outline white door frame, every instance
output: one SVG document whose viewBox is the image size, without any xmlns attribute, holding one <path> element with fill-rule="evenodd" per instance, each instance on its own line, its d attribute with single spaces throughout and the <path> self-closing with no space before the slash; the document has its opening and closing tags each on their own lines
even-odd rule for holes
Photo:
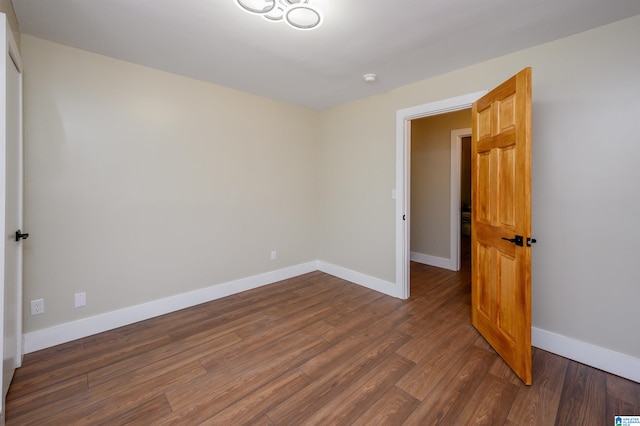
<svg viewBox="0 0 640 426">
<path fill-rule="evenodd" d="M 470 108 L 475 101 L 489 91 L 485 90 L 404 109 L 396 111 L 396 243 L 396 275 L 397 297 L 404 299 L 409 299 L 410 289 L 409 263 L 410 257 L 410 186 L 411 120 L 436 115 L 457 111 Z"/>
</svg>

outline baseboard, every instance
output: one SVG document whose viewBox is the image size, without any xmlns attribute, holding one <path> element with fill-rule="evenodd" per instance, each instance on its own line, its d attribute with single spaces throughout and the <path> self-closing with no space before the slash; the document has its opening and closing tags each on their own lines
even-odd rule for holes
<svg viewBox="0 0 640 426">
<path fill-rule="evenodd" d="M 25 354 L 158 316 L 245 291 L 318 270 L 393 297 L 398 297 L 398 289 L 395 283 L 387 281 L 323 261 L 313 261 L 305 263 L 177 295 L 114 311 L 24 334 L 23 350 Z M 532 345 L 539 348 L 567 358 L 640 383 L 640 359 L 568 337 L 534 327 L 532 331 Z"/>
<path fill-rule="evenodd" d="M 599 369 L 633 381 L 640 383 L 640 359 L 568 337 L 534 327 L 532 330 L 532 345 L 538 348 L 548 351 L 564 357 Z"/>
<path fill-rule="evenodd" d="M 410 252 L 410 260 L 416 262 L 428 265 L 446 269 L 456 271 L 456 266 L 451 259 L 428 255 L 420 253 L 414 252 Z"/>
<path fill-rule="evenodd" d="M 393 297 L 399 297 L 399 288 L 395 283 L 387 281 L 374 277 L 336 265 L 322 261 L 318 261 L 318 269 L 320 271 L 371 289 Z"/>
<path fill-rule="evenodd" d="M 25 354 L 109 330 L 179 310 L 238 293 L 318 270 L 318 261 L 314 261 L 305 263 L 204 288 L 102 314 L 28 333 L 23 335 L 23 349 Z"/>
</svg>

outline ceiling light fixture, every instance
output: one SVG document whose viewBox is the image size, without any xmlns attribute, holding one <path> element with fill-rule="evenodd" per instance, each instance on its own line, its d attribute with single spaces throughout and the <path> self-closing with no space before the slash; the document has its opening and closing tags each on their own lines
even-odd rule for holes
<svg viewBox="0 0 640 426">
<path fill-rule="evenodd" d="M 267 20 L 273 22 L 278 22 L 283 21 L 293 28 L 301 30 L 310 30 L 316 28 L 322 24 L 322 15 L 317 8 L 309 4 L 311 0 L 235 0 L 235 3 L 242 9 L 249 13 L 263 16 Z"/>
</svg>

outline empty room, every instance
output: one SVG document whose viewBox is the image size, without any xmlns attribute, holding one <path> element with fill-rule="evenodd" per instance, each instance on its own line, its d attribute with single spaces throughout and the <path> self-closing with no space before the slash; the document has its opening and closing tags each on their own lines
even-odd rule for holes
<svg viewBox="0 0 640 426">
<path fill-rule="evenodd" d="M 280 425 L 376 424 L 597 425 L 640 423 L 640 202 L 638 195 L 640 148 L 640 3 L 635 0 L 478 1 L 171 0 L 0 0 L 3 43 L 2 140 L 4 245 L 2 283 L 3 352 L 1 421 L 8 425 L 131 424 L 150 425 L 251 424 Z"/>
</svg>

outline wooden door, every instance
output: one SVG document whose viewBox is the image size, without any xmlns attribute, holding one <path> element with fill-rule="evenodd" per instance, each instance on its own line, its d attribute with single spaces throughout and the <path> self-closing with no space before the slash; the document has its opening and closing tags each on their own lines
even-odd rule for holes
<svg viewBox="0 0 640 426">
<path fill-rule="evenodd" d="M 472 107 L 472 323 L 525 384 L 531 384 L 531 249 L 528 240 L 531 236 L 531 69 L 526 68 L 478 100 Z"/>
</svg>

